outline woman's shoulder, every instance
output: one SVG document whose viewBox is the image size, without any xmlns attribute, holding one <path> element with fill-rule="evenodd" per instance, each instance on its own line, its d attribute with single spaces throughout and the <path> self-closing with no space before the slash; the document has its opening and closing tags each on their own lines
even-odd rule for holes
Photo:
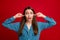
<svg viewBox="0 0 60 40">
<path fill-rule="evenodd" d="M 37 22 L 37 24 L 41 24 L 45 22 Z"/>
<path fill-rule="evenodd" d="M 37 22 L 38 27 L 39 26 L 43 26 L 45 22 Z"/>
<path fill-rule="evenodd" d="M 37 24 L 39 27 L 42 23 L 43 22 L 37 22 Z"/>
</svg>

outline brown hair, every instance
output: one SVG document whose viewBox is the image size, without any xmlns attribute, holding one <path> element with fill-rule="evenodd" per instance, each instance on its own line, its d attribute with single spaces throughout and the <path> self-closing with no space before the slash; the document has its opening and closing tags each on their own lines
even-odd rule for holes
<svg viewBox="0 0 60 40">
<path fill-rule="evenodd" d="M 18 36 L 21 36 L 22 35 L 22 31 L 25 23 L 26 21 L 26 17 L 24 17 L 26 16 L 22 17 L 22 19 L 20 23 L 20 27 L 18 32 Z M 37 16 L 34 16 L 32 22 L 32 26 L 34 33 L 34 35 L 37 35 L 38 31 L 37 22 L 36 23 L 36 18 L 35 17 Z M 28 6 L 28 8 L 27 6 L 24 10 L 23 15 L 25 15 L 25 11 L 28 9 L 31 9 L 35 15 L 35 12 L 32 8 Z"/>
</svg>

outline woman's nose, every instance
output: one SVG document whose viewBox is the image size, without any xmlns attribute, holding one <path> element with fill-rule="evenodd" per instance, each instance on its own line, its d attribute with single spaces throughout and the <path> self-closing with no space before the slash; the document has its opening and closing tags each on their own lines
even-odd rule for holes
<svg viewBox="0 0 60 40">
<path fill-rule="evenodd" d="M 28 16 L 32 15 L 30 14 L 32 13 L 28 13 Z"/>
</svg>

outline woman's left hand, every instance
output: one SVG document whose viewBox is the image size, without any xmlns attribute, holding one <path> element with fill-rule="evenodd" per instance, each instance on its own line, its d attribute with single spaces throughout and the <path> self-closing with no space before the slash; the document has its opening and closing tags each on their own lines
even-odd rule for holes
<svg viewBox="0 0 60 40">
<path fill-rule="evenodd" d="M 45 18 L 46 17 L 43 13 L 39 12 L 35 14 L 38 18 L 39 17 Z"/>
</svg>

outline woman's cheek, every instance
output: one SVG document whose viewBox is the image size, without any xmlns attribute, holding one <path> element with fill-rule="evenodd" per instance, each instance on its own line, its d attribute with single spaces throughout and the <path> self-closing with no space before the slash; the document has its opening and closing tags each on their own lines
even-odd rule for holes
<svg viewBox="0 0 60 40">
<path fill-rule="evenodd" d="M 28 15 L 26 15 L 26 19 L 28 19 Z"/>
<path fill-rule="evenodd" d="M 33 18 L 33 15 L 31 15 L 31 18 Z"/>
</svg>

